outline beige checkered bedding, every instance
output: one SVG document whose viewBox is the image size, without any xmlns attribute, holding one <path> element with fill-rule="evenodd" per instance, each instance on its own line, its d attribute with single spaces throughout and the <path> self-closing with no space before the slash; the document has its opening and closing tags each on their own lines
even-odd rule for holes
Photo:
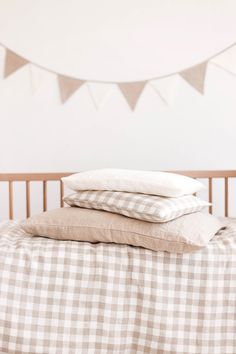
<svg viewBox="0 0 236 354">
<path fill-rule="evenodd" d="M 112 191 L 79 191 L 64 198 L 64 201 L 71 206 L 78 206 L 84 208 L 98 209 L 120 214 L 133 218 L 153 222 L 166 222 L 181 216 L 182 215 L 199 211 L 210 204 L 192 195 L 187 195 L 177 198 L 171 198 L 148 195 L 137 193 L 132 193 Z"/>
<path fill-rule="evenodd" d="M 190 254 L 170 254 L 122 245 L 108 244 L 92 244 L 84 242 L 63 241 L 27 236 L 15 222 L 0 225 L 0 353 L 87 354 L 112 353 L 133 354 L 137 353 L 170 354 L 236 354 L 236 225 L 231 224 L 211 241 L 206 249 Z"/>
</svg>

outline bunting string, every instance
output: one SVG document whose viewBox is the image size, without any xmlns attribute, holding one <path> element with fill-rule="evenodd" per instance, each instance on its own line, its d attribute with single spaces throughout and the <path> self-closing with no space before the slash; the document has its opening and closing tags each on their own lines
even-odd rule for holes
<svg viewBox="0 0 236 354">
<path fill-rule="evenodd" d="M 167 75 L 157 77 L 142 81 L 128 82 L 106 82 L 94 80 L 89 80 L 67 76 L 41 66 L 28 60 L 1 44 L 0 45 L 5 51 L 3 74 L 4 80 L 28 64 L 30 64 L 30 69 L 32 90 L 36 91 L 37 87 L 41 81 L 41 76 L 45 73 L 55 74 L 57 78 L 60 100 L 62 104 L 69 100 L 75 92 L 77 92 L 86 82 L 90 94 L 97 109 L 101 108 L 110 95 L 111 90 L 116 84 L 131 110 L 134 110 L 147 84 L 149 84 L 165 104 L 169 104 L 173 97 L 174 86 L 176 88 L 176 77 L 178 76 L 199 93 L 203 95 L 207 71 L 207 66 L 210 61 L 216 66 L 236 76 L 236 43 L 234 43 L 209 58 L 198 64 L 190 67 L 178 72 L 173 72 Z"/>
</svg>

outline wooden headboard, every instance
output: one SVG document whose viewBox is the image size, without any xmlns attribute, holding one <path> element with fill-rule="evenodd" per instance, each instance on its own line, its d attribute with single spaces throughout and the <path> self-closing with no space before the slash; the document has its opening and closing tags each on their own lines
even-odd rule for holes
<svg viewBox="0 0 236 354">
<path fill-rule="evenodd" d="M 59 173 L 0 173 L 0 193 L 1 191 L 1 182 L 8 182 L 9 215 L 9 219 L 13 219 L 14 215 L 13 210 L 15 195 L 13 195 L 13 183 L 18 181 L 25 182 L 25 189 L 26 207 L 25 214 L 28 218 L 31 214 L 31 204 L 30 183 L 34 181 L 42 182 L 43 187 L 43 193 L 42 197 L 43 203 L 43 211 L 47 211 L 47 182 L 52 181 L 58 181 L 58 192 L 60 196 L 60 204 L 61 208 L 63 205 L 64 187 L 61 178 L 72 174 L 72 172 L 63 172 Z M 236 170 L 221 170 L 217 171 L 168 171 L 170 172 L 182 174 L 193 178 L 202 179 L 208 179 L 208 199 L 211 203 L 213 199 L 213 194 L 212 181 L 219 178 L 224 180 L 224 215 L 227 216 L 229 215 L 229 179 L 236 178 Z M 213 211 L 211 206 L 208 211 L 212 213 Z M 1 192 L 0 195 L 1 198 Z"/>
</svg>

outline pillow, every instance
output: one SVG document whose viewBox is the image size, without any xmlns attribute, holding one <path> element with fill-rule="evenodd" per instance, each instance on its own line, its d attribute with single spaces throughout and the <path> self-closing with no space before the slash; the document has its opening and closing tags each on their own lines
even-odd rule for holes
<svg viewBox="0 0 236 354">
<path fill-rule="evenodd" d="M 205 187 L 198 181 L 185 176 L 167 172 L 145 171 L 114 169 L 101 169 L 99 170 L 95 170 L 78 173 L 61 179 L 67 187 L 75 191 L 82 190 L 108 190 L 140 193 L 170 197 L 177 197 L 194 193 Z"/>
<path fill-rule="evenodd" d="M 221 229 L 223 225 L 218 219 L 211 215 L 198 212 L 183 216 L 167 223 L 150 223 L 125 217 L 121 215 L 95 210 L 69 207 L 48 211 L 32 217 L 22 222 L 23 229 L 28 233 L 38 236 L 43 236 L 55 239 L 64 240 L 71 240 L 93 242 L 117 243 L 143 247 L 148 249 L 181 253 L 194 251 L 207 245 L 210 239 Z"/>
<path fill-rule="evenodd" d="M 76 206 L 84 208 L 96 209 L 108 211 L 124 215 L 133 218 L 153 222 L 166 222 L 186 214 L 202 210 L 205 207 L 211 204 L 191 195 L 175 198 L 160 197 L 151 195 L 124 192 L 102 191 L 81 191 L 64 198 L 65 203 L 71 206 Z"/>
</svg>

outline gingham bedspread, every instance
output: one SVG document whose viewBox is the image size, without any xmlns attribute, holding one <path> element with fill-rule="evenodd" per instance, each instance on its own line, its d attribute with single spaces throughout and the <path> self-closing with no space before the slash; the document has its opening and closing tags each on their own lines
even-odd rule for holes
<svg viewBox="0 0 236 354">
<path fill-rule="evenodd" d="M 0 225 L 0 353 L 87 354 L 112 353 L 195 354 L 236 354 L 236 226 L 231 224 L 210 242 L 206 249 L 191 254 L 171 254 L 164 252 L 156 252 L 124 245 L 106 244 L 92 244 L 84 242 L 60 241 L 28 236 L 22 231 L 17 223 L 9 223 Z"/>
</svg>

